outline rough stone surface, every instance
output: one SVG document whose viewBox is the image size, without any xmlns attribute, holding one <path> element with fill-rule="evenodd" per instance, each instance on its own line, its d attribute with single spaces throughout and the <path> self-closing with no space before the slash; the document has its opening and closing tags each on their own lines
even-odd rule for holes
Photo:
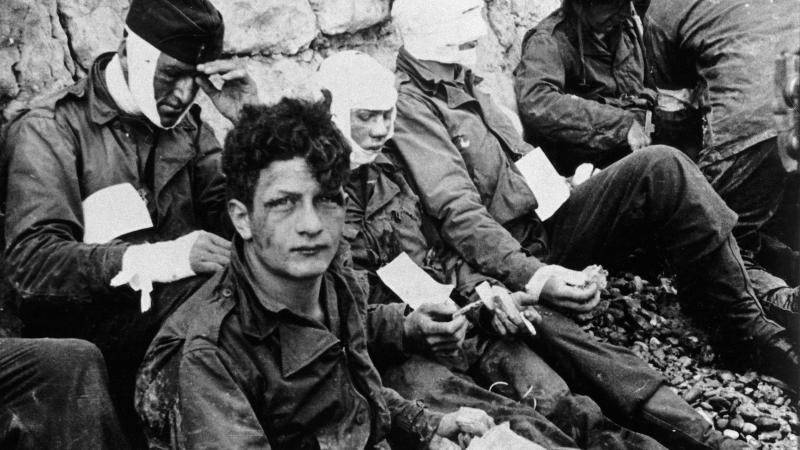
<svg viewBox="0 0 800 450">
<path fill-rule="evenodd" d="M 390 8 L 388 0 L 310 0 L 311 6 L 317 16 L 317 22 L 320 29 L 323 33 L 330 35 L 344 33 L 351 33 L 374 25 L 387 19 L 389 14 Z"/>
<path fill-rule="evenodd" d="M 394 69 L 394 58 L 401 41 L 390 21 L 390 0 L 212 0 L 226 21 L 225 54 L 246 58 L 265 99 L 276 100 L 282 95 L 296 93 L 326 55 L 346 49 L 356 49 L 366 52 L 388 67 Z M 82 75 L 99 53 L 117 49 L 129 0 L 4 0 L 0 5 L 0 109 L 6 117 L 35 97 L 68 85 Z M 511 74 L 519 59 L 519 45 L 525 32 L 559 5 L 560 0 L 487 0 L 484 12 L 490 23 L 490 33 L 478 43 L 479 58 L 475 71 L 484 78 L 483 89 L 491 93 L 499 104 L 516 111 Z M 197 99 L 220 137 L 231 125 L 215 113 L 208 100 Z"/>
<path fill-rule="evenodd" d="M 129 3 L 125 0 L 57 0 L 58 15 L 69 39 L 69 47 L 79 67 L 85 72 L 90 66 L 95 57 L 104 52 L 117 50 L 119 43 L 119 39 L 123 32 L 125 18 Z"/>
<path fill-rule="evenodd" d="M 226 24 L 224 47 L 226 52 L 237 54 L 294 54 L 310 45 L 317 34 L 316 17 L 307 0 L 213 0 L 214 4 L 222 14 Z"/>
<path fill-rule="evenodd" d="M 51 92 L 72 83 L 75 72 L 75 64 L 70 55 L 67 37 L 60 23 L 55 0 L 43 0 L 32 2 L 25 0 L 3 0 L 0 13 L 0 108 L 15 107 L 30 100 L 36 96 Z"/>
</svg>

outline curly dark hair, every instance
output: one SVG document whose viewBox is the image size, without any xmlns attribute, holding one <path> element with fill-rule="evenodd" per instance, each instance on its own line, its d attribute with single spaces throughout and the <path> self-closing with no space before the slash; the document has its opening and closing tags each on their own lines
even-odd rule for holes
<svg viewBox="0 0 800 450">
<path fill-rule="evenodd" d="M 331 97 L 329 91 L 323 91 L 323 99 L 316 101 L 285 98 L 273 106 L 255 105 L 245 106 L 236 124 L 226 137 L 221 165 L 227 178 L 228 199 L 237 199 L 252 209 L 255 188 L 261 171 L 275 161 L 289 160 L 296 157 L 304 158 L 315 178 L 325 190 L 335 190 L 342 186 L 349 176 L 349 166 L 350 148 L 348 142 L 331 120 L 330 107 Z"/>
</svg>

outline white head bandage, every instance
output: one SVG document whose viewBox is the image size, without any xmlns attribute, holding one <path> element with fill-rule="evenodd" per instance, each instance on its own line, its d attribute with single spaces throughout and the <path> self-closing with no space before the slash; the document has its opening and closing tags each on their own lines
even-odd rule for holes
<svg viewBox="0 0 800 450">
<path fill-rule="evenodd" d="M 465 45 L 487 35 L 487 26 L 481 14 L 483 0 L 395 0 L 392 11 L 392 19 L 403 39 L 403 45 L 410 54 L 419 59 L 448 63 L 456 63 L 468 66 L 474 65 L 477 60 L 476 46 L 461 48 Z"/>
<path fill-rule="evenodd" d="M 170 129 L 180 123 L 189 110 L 188 106 L 171 127 L 163 127 L 157 107 L 154 86 L 154 81 L 157 64 L 161 51 L 126 27 L 127 32 L 126 43 L 126 50 L 128 73 L 128 84 L 131 93 L 140 111 L 156 126 L 163 129 Z"/>
<path fill-rule="evenodd" d="M 379 152 L 364 149 L 351 138 L 350 112 L 355 109 L 362 109 L 374 111 L 385 111 L 392 110 L 392 120 L 387 139 L 394 134 L 394 120 L 396 115 L 395 104 L 397 100 L 397 93 L 394 74 L 371 57 L 358 51 L 343 51 L 326 58 L 320 66 L 316 77 L 319 86 L 329 90 L 332 96 L 331 111 L 334 122 L 348 140 L 352 148 L 351 159 L 351 168 L 370 163 L 378 156 Z"/>
</svg>

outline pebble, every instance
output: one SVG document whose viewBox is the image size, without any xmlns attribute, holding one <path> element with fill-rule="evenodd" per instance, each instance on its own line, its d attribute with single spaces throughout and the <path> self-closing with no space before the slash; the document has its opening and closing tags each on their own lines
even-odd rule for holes
<svg viewBox="0 0 800 450">
<path fill-rule="evenodd" d="M 762 416 L 761 412 L 751 404 L 746 404 L 739 407 L 737 411 L 743 418 L 749 422 L 753 422 L 758 417 Z M 745 391 L 745 395 L 749 395 L 753 392 L 751 388 L 749 394 L 746 388 Z"/>
<path fill-rule="evenodd" d="M 777 431 L 770 431 L 768 432 L 764 432 L 759 434 L 758 436 L 758 440 L 764 442 L 773 442 L 777 440 L 782 438 L 781 432 Z"/>
<path fill-rule="evenodd" d="M 731 406 L 731 402 L 722 397 L 718 396 L 713 396 L 707 400 L 708 404 L 709 404 L 716 410 L 720 411 L 724 411 L 729 410 Z"/>
<path fill-rule="evenodd" d="M 771 431 L 780 429 L 780 422 L 776 419 L 769 417 L 762 417 L 757 418 L 754 422 L 760 431 Z"/>
<path fill-rule="evenodd" d="M 740 435 L 737 431 L 729 429 L 727 429 L 723 431 L 723 435 L 732 439 L 738 439 Z"/>
<path fill-rule="evenodd" d="M 679 393 L 704 419 L 727 436 L 739 440 L 741 445 L 764 450 L 800 449 L 798 442 L 800 427 L 796 408 L 782 383 L 751 370 L 744 373 L 718 368 L 716 351 L 710 346 L 707 334 L 694 327 L 680 307 L 674 293 L 667 293 L 670 283 L 650 285 L 643 279 L 641 289 L 635 281 L 635 275 L 629 274 L 624 278 L 610 276 L 609 286 L 602 294 L 602 300 L 597 312 L 579 322 L 585 331 L 607 342 L 615 342 L 626 347 L 661 371 L 673 390 Z"/>
<path fill-rule="evenodd" d="M 690 389 L 684 394 L 684 400 L 688 403 L 692 404 L 700 397 L 703 392 L 703 388 L 699 386 L 695 386 Z"/>
<path fill-rule="evenodd" d="M 753 436 L 748 435 L 747 437 L 746 435 L 746 442 L 752 447 L 756 449 L 759 449 L 763 447 L 763 445 L 758 439 Z"/>
<path fill-rule="evenodd" d="M 751 435 L 755 433 L 757 429 L 756 425 L 753 424 L 748 422 L 745 422 L 742 427 L 741 431 L 745 434 Z"/>
</svg>

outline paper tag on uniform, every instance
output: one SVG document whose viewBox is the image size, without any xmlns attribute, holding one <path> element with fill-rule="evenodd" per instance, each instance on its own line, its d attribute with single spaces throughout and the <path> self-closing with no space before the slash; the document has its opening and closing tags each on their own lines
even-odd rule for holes
<svg viewBox="0 0 800 450">
<path fill-rule="evenodd" d="M 536 198 L 538 205 L 536 212 L 540 219 L 545 220 L 551 216 L 569 197 L 570 191 L 568 183 L 564 177 L 560 176 L 542 150 L 537 147 L 526 154 L 515 163 Z"/>
<path fill-rule="evenodd" d="M 388 287 L 404 302 L 414 309 L 425 303 L 440 303 L 451 301 L 449 296 L 455 286 L 442 284 L 436 281 L 420 267 L 404 252 L 389 263 L 377 270 L 377 274 L 383 283 Z"/>
<path fill-rule="evenodd" d="M 97 191 L 85 199 L 82 204 L 84 220 L 84 235 L 83 242 L 88 243 L 107 243 L 117 237 L 136 231 L 152 227 L 153 225 L 145 203 L 136 190 L 130 183 L 124 183 L 107 187 Z"/>
</svg>

